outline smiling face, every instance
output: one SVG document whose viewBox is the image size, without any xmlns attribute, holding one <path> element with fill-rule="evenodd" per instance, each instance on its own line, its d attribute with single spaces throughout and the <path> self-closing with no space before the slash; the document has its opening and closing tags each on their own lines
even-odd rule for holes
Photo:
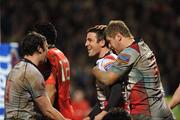
<svg viewBox="0 0 180 120">
<path fill-rule="evenodd" d="M 101 51 L 102 45 L 103 45 L 101 41 L 98 42 L 96 33 L 92 32 L 88 32 L 86 37 L 86 41 L 85 45 L 88 51 L 88 55 L 91 57 L 94 56 L 98 56 L 100 53 L 100 49 Z"/>
</svg>

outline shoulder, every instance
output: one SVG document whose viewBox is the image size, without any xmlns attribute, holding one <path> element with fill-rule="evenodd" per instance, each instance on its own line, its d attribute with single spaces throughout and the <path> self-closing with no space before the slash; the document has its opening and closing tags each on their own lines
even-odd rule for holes
<svg viewBox="0 0 180 120">
<path fill-rule="evenodd" d="M 104 57 L 102 63 L 103 61 L 103 65 L 110 64 L 114 62 L 115 62 L 116 58 L 117 60 L 117 55 L 113 53 L 109 54 L 105 56 Z"/>
<path fill-rule="evenodd" d="M 118 54 L 117 58 L 117 62 L 121 64 L 122 65 L 127 65 L 132 63 L 136 61 L 136 60 L 140 55 L 139 50 L 137 49 L 131 48 L 133 47 L 129 47 L 125 49 Z"/>
<path fill-rule="evenodd" d="M 63 52 L 57 48 L 51 48 L 48 50 L 48 54 L 63 54 Z"/>
<path fill-rule="evenodd" d="M 108 70 L 111 65 L 116 61 L 117 57 L 117 55 L 113 53 L 106 55 L 105 57 L 98 60 L 99 64 L 98 62 L 99 69 L 104 71 Z"/>
<path fill-rule="evenodd" d="M 31 76 L 33 76 L 39 79 L 43 79 L 43 76 L 42 75 L 36 66 L 35 66 L 30 63 L 26 63 L 25 69 L 26 77 L 30 79 L 33 77 Z"/>
<path fill-rule="evenodd" d="M 52 58 L 62 58 L 60 59 L 65 58 L 66 58 L 66 57 L 62 51 L 56 48 L 51 48 L 48 50 L 48 54 L 47 55 L 49 59 Z"/>
<path fill-rule="evenodd" d="M 104 59 L 115 60 L 117 57 L 117 55 L 113 53 L 109 54 L 104 57 Z"/>
</svg>

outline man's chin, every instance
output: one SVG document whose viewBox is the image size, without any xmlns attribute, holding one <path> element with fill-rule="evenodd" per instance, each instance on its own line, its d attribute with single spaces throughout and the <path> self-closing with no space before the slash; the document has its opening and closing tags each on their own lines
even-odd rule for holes
<svg viewBox="0 0 180 120">
<path fill-rule="evenodd" d="M 89 57 L 93 57 L 94 55 L 90 53 L 88 55 Z"/>
<path fill-rule="evenodd" d="M 43 60 L 39 63 L 46 63 L 47 62 L 47 58 Z"/>
<path fill-rule="evenodd" d="M 88 56 L 90 57 L 91 55 L 92 54 L 88 52 Z"/>
<path fill-rule="evenodd" d="M 88 56 L 92 58 L 96 58 L 97 59 L 98 58 L 98 54 L 89 54 Z"/>
</svg>

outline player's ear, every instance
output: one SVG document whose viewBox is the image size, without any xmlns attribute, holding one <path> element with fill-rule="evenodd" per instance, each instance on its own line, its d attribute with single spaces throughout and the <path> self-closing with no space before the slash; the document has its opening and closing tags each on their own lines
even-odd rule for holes
<svg viewBox="0 0 180 120">
<path fill-rule="evenodd" d="M 119 33 L 118 32 L 115 36 L 115 39 L 119 40 L 120 41 L 121 41 L 123 36 Z"/>
<path fill-rule="evenodd" d="M 100 43 L 102 47 L 106 45 L 104 44 L 106 44 L 104 39 L 100 41 Z"/>
<path fill-rule="evenodd" d="M 40 55 L 43 51 L 42 47 L 38 46 L 38 47 L 37 51 Z"/>
</svg>

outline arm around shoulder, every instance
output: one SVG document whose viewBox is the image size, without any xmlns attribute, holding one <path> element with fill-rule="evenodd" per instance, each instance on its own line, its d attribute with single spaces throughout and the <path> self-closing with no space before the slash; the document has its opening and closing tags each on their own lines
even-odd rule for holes
<svg viewBox="0 0 180 120">
<path fill-rule="evenodd" d="M 97 66 L 95 66 L 92 70 L 93 75 L 97 78 L 97 80 L 106 85 L 111 85 L 115 83 L 118 79 L 120 77 L 119 74 L 116 73 L 111 71 L 107 71 L 107 72 L 99 70 Z"/>
</svg>

